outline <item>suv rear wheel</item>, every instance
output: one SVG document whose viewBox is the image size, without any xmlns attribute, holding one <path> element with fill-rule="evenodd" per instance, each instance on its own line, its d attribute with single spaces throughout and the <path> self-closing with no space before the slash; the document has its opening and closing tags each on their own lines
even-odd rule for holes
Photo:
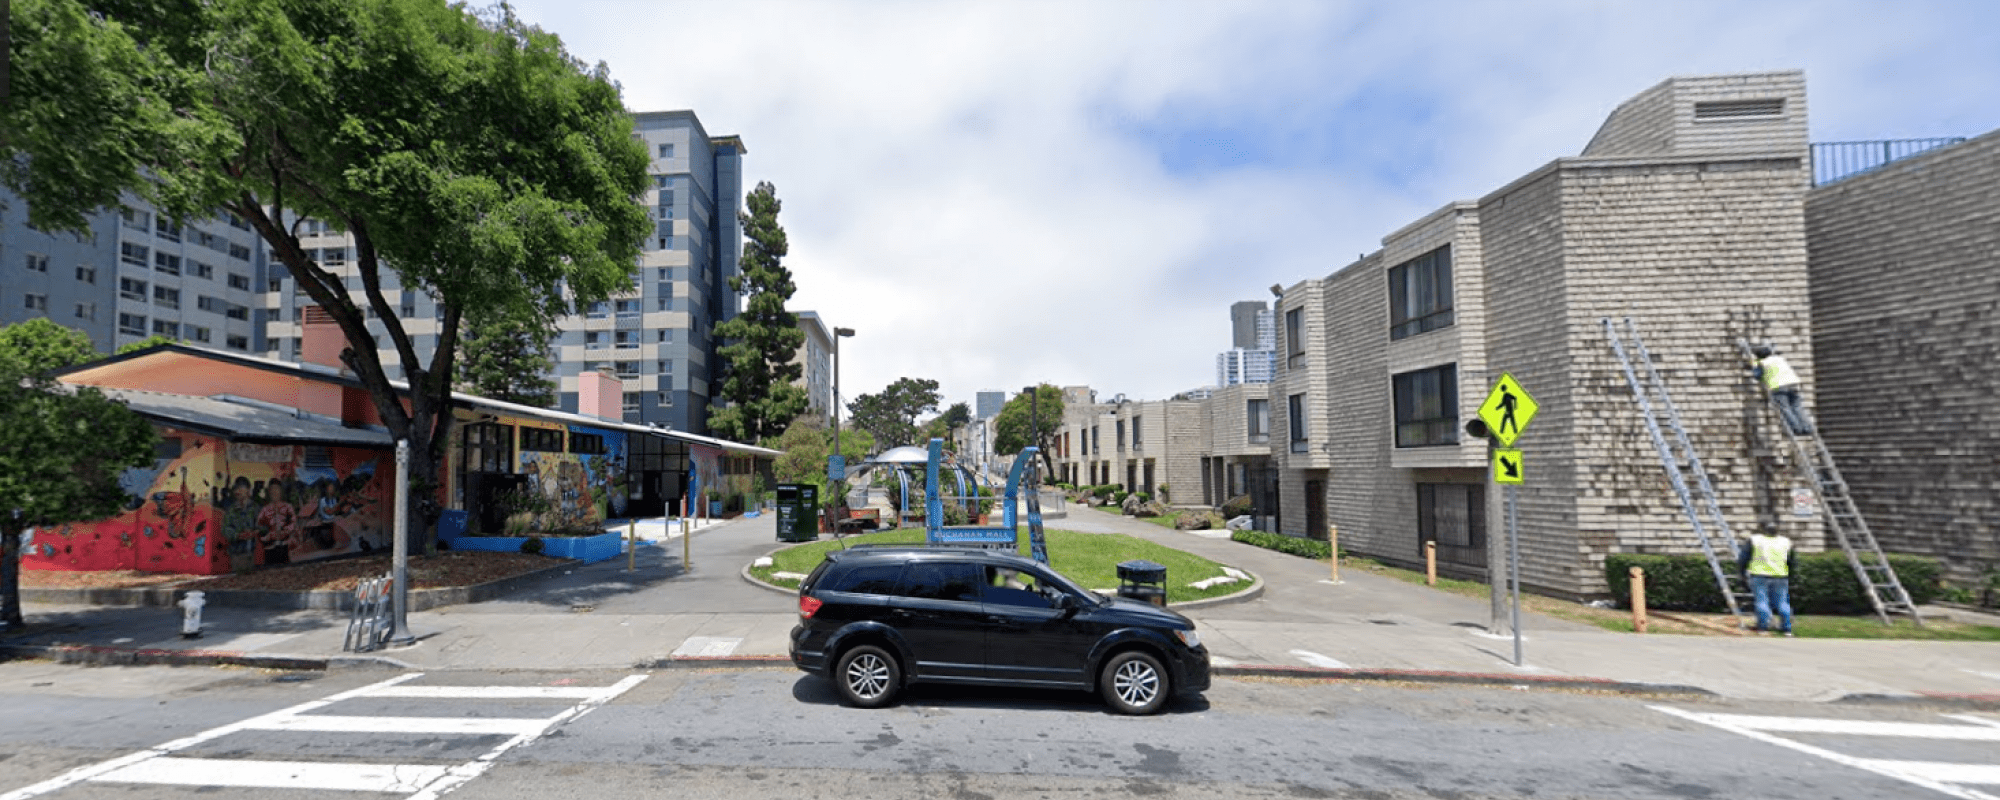
<svg viewBox="0 0 2000 800">
<path fill-rule="evenodd" d="M 900 668 L 893 656 L 876 645 L 860 645 L 846 651 L 838 661 L 834 676 L 843 698 L 851 705 L 863 708 L 878 708 L 889 704 L 895 698 L 901 683 Z"/>
<path fill-rule="evenodd" d="M 1104 700 L 1116 711 L 1123 714 L 1142 715 L 1155 713 L 1162 709 L 1171 694 L 1170 679 L 1158 660 L 1149 654 L 1139 651 L 1126 651 L 1115 656 L 1107 662 L 1100 676 L 1099 684 Z"/>
</svg>

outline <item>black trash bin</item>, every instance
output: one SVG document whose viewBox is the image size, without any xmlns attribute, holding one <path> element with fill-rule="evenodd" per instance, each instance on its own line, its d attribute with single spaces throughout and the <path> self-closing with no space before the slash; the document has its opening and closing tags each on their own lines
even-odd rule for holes
<svg viewBox="0 0 2000 800">
<path fill-rule="evenodd" d="M 1166 606 L 1166 591 L 1164 586 L 1166 577 L 1166 566 L 1146 560 L 1134 560 L 1117 564 L 1117 572 L 1120 582 L 1118 596 L 1150 603 L 1162 607 Z"/>
</svg>

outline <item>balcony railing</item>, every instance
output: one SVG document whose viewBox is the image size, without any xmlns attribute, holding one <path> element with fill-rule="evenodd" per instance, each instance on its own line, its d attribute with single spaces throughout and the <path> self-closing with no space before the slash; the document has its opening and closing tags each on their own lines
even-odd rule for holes
<svg viewBox="0 0 2000 800">
<path fill-rule="evenodd" d="M 1812 145 L 1814 186 L 1822 186 L 1876 169 L 1899 160 L 1925 152 L 1965 141 L 1965 137 L 1943 137 L 1937 138 L 1817 143 Z"/>
</svg>

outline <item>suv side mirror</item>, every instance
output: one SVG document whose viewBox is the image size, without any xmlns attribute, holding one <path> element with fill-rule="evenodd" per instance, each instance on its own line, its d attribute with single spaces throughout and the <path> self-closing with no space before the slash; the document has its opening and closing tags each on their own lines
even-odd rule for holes
<svg viewBox="0 0 2000 800">
<path fill-rule="evenodd" d="M 1065 613 L 1065 615 L 1074 613 L 1080 606 L 1077 597 L 1067 592 L 1056 592 L 1052 598 L 1054 608 Z"/>
</svg>

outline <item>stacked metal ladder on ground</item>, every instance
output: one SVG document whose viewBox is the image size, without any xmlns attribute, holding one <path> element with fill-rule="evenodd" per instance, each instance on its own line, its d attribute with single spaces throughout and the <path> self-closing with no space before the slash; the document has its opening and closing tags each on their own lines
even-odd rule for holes
<svg viewBox="0 0 2000 800">
<path fill-rule="evenodd" d="M 1783 431 L 1791 445 L 1794 463 L 1813 489 L 1828 527 L 1847 557 L 1851 567 L 1883 624 L 1889 624 L 1889 613 L 1907 614 L 1915 624 L 1922 625 L 1922 621 L 1914 603 L 1868 527 L 1816 424 L 1808 434 L 1795 434 L 1779 413 L 1778 428 Z M 1738 344 L 1744 357 L 1753 363 L 1757 361 L 1747 341 L 1739 339 Z M 1766 391 L 1766 399 L 1776 413 L 1775 399 Z"/>
<path fill-rule="evenodd" d="M 1624 319 L 1625 330 L 1622 334 L 1609 317 L 1601 319 L 1609 341 L 1643 415 L 1647 430 L 1684 512 L 1695 532 L 1729 610 L 1741 627 L 1749 627 L 1750 618 L 1746 616 L 1753 600 L 1735 566 L 1735 539 L 1720 508 L 1712 484 L 1688 436 L 1662 378 L 1630 317 Z M 1720 534 L 1721 546 L 1712 540 L 1681 468 L 1683 460 L 1694 477 L 1703 505 Z M 1645 366 L 1647 378 L 1643 385 L 1628 354 L 1627 339 L 1633 352 Z M 1678 454 L 1662 432 L 1662 419 L 1673 432 L 1679 449 Z"/>
</svg>

